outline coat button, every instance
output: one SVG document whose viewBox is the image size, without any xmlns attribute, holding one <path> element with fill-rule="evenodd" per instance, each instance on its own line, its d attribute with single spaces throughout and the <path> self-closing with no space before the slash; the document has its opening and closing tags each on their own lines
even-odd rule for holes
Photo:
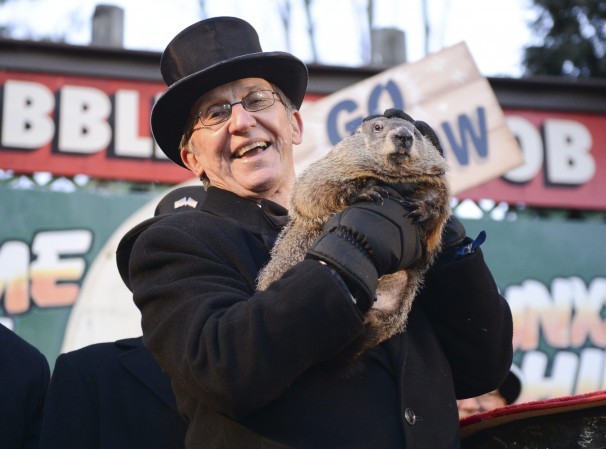
<svg viewBox="0 0 606 449">
<path fill-rule="evenodd" d="M 409 408 L 406 408 L 405 411 L 404 415 L 405 419 L 410 425 L 414 425 L 415 424 L 417 419 L 415 414 L 413 410 Z"/>
</svg>

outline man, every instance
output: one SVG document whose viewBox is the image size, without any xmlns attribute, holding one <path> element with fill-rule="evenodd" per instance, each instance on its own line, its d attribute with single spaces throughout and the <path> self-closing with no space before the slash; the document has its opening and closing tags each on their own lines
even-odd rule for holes
<svg viewBox="0 0 606 449">
<path fill-rule="evenodd" d="M 497 389 L 479 396 L 457 400 L 457 404 L 459 412 L 460 419 L 476 414 L 497 409 L 498 408 L 514 404 L 517 400 L 521 393 L 522 387 L 522 372 L 514 365 L 512 365 L 508 374 L 504 381 Z"/>
<path fill-rule="evenodd" d="M 39 449 L 146 449 L 150 448 L 183 449 L 185 440 L 186 421 L 177 409 L 169 378 L 160 368 L 149 351 L 143 346 L 142 337 L 90 345 L 80 349 L 62 354 L 57 358 L 46 400 Z M 206 193 L 201 186 L 186 186 L 169 191 L 158 204 L 153 217 L 143 222 L 131 231 L 131 235 L 139 233 L 156 221 L 164 219 L 169 214 L 200 209 Z"/>
<path fill-rule="evenodd" d="M 468 243 L 461 226 L 452 226 L 446 250 L 431 273 L 410 314 L 406 331 L 366 352 L 359 371 L 345 375 L 333 362 L 365 329 L 365 314 L 372 305 L 378 277 L 410 266 L 419 256 L 419 233 L 393 189 L 383 203 L 355 203 L 335 217 L 337 225 L 327 229 L 305 258 L 262 292 L 256 292 L 256 276 L 269 259 L 271 248 L 288 215 L 285 208 L 294 182 L 293 146 L 303 141 L 303 123 L 299 111 L 308 81 L 305 64 L 286 52 L 262 52 L 255 29 L 237 18 L 221 17 L 201 21 L 178 33 L 162 55 L 161 70 L 168 87 L 153 108 L 151 121 L 154 137 L 170 159 L 193 172 L 208 188 L 202 211 L 168 216 L 125 242 L 133 251 L 119 255 L 123 276 L 142 314 L 144 342 L 171 378 L 179 408 L 190 420 L 185 447 L 240 448 L 459 448 L 456 398 L 484 393 L 499 386 L 511 363 L 512 322 L 509 308 L 497 290 L 479 249 L 454 261 L 459 243 Z"/>
<path fill-rule="evenodd" d="M 8 449 L 34 449 L 38 448 L 39 439 L 42 420 L 42 412 L 50 375 L 49 365 L 46 358 L 40 351 L 0 323 L 0 447 Z"/>
</svg>

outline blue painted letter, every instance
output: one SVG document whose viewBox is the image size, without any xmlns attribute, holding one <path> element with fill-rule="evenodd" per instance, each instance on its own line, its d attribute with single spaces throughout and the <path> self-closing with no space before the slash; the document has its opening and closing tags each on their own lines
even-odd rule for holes
<svg viewBox="0 0 606 449">
<path fill-rule="evenodd" d="M 460 136 L 460 141 L 458 141 L 456 136 L 448 122 L 443 122 L 442 127 L 446 135 L 453 152 L 457 160 L 460 165 L 469 165 L 469 154 L 468 141 L 470 138 L 478 155 L 482 158 L 488 157 L 488 133 L 487 129 L 485 107 L 477 107 L 477 119 L 478 133 L 474 128 L 474 124 L 471 118 L 464 114 L 458 116 L 457 122 Z"/>
</svg>

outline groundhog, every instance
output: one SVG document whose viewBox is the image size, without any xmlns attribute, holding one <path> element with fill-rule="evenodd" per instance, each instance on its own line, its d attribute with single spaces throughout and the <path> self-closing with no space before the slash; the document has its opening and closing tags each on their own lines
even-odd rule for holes
<svg viewBox="0 0 606 449">
<path fill-rule="evenodd" d="M 367 349 L 404 330 L 413 299 L 422 283 L 423 275 L 440 249 L 443 228 L 450 214 L 450 192 L 446 177 L 447 165 L 443 156 L 430 139 L 422 134 L 411 122 L 388 110 L 385 115 L 365 120 L 351 136 L 345 138 L 320 159 L 311 164 L 296 180 L 289 204 L 289 222 L 279 235 L 268 263 L 259 274 L 257 288 L 263 291 L 295 264 L 303 260 L 309 248 L 322 232 L 324 225 L 332 215 L 357 201 L 381 201 L 381 184 L 397 185 L 397 191 L 403 195 L 414 221 L 420 224 L 423 253 L 420 260 L 405 270 L 381 277 L 378 283 L 377 299 L 372 307 L 365 315 L 365 331 L 349 350 L 350 356 L 357 357 Z"/>
</svg>

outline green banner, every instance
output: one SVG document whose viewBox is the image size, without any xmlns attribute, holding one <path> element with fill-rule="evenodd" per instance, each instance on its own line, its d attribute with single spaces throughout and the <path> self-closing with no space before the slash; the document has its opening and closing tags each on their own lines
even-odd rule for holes
<svg viewBox="0 0 606 449">
<path fill-rule="evenodd" d="M 0 320 L 43 352 L 52 366 L 58 354 L 94 343 L 140 335 L 140 316 L 118 274 L 115 264 L 115 250 L 122 235 L 135 224 L 151 216 L 156 203 L 164 193 L 136 193 L 113 194 L 77 191 L 68 193 L 0 188 L 3 216 L 0 227 Z M 520 367 L 525 377 L 521 401 L 584 393 L 606 388 L 606 270 L 604 262 L 606 251 L 606 222 L 572 221 L 521 218 L 511 221 L 462 219 L 470 236 L 475 237 L 482 229 L 488 233 L 482 248 L 500 289 L 510 304 L 514 319 L 514 363 Z"/>
<path fill-rule="evenodd" d="M 606 389 L 606 263 L 606 222 L 597 222 L 518 219 L 514 221 L 465 221 L 469 235 L 475 235 L 482 229 L 487 229 L 488 238 L 483 247 L 485 255 L 500 288 L 511 308 L 514 320 L 514 363 L 520 367 L 525 377 L 524 387 L 520 401 L 532 400 L 577 394 Z"/>
<path fill-rule="evenodd" d="M 34 189 L 11 189 L 0 185 L 0 193 L 3 219 L 0 224 L 0 318 L 3 323 L 43 352 L 52 366 L 61 349 L 65 330 L 73 306 L 79 299 L 81 287 L 88 270 L 108 239 L 121 223 L 152 198 L 153 194 L 143 193 L 121 195 L 78 191 L 68 193 L 43 191 Z"/>
</svg>

